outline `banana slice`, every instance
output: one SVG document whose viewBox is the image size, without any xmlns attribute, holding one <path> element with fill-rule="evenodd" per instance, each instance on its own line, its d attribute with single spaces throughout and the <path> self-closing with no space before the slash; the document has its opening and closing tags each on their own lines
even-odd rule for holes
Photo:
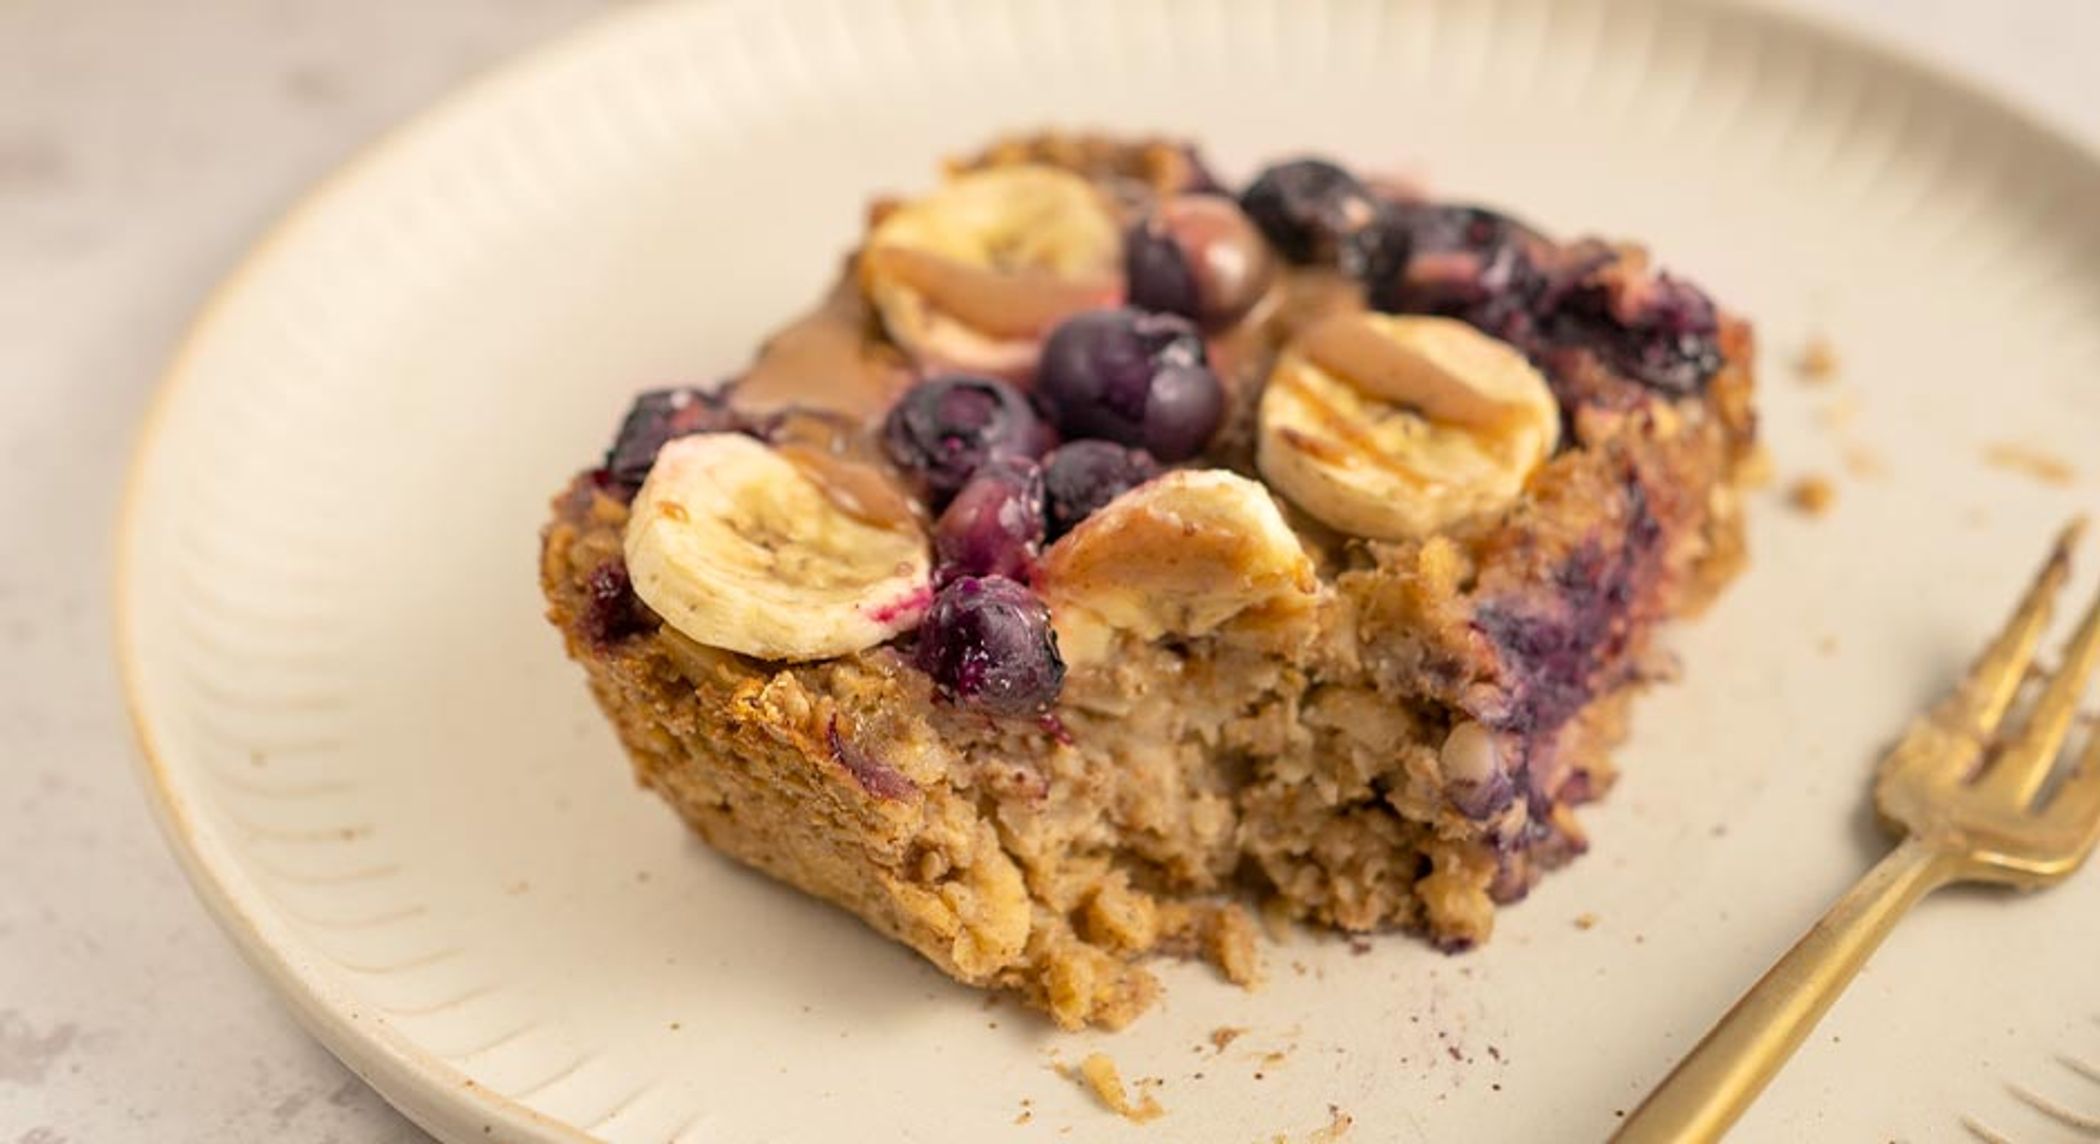
<svg viewBox="0 0 2100 1144">
<path fill-rule="evenodd" d="M 1372 539 L 1399 540 L 1425 536 L 1467 517 L 1501 508 L 1517 497 L 1532 472 L 1554 452 L 1560 432 L 1560 409 L 1544 380 L 1518 350 L 1454 319 L 1355 312 L 1335 315 L 1306 330 L 1286 350 L 1272 370 L 1259 408 L 1257 462 L 1263 477 L 1311 515 L 1343 533 Z"/>
<path fill-rule="evenodd" d="M 700 434 L 666 443 L 634 501 L 623 544 L 633 587 L 642 600 L 676 630 L 702 644 L 769 660 L 804 661 L 834 657 L 874 647 L 916 624 L 931 598 L 929 545 L 919 525 L 908 520 L 878 521 L 848 510 L 803 468 L 757 440 L 738 434 Z"/>
<path fill-rule="evenodd" d="M 1083 310 L 1117 305 L 1122 299 L 1120 227 L 1107 202 L 1089 182 L 1073 173 L 1048 166 L 1014 165 L 961 173 L 927 196 L 896 207 L 873 228 L 859 257 L 859 278 L 893 339 L 929 370 L 953 369 L 1021 380 L 1032 374 L 1042 338 L 1062 319 Z"/>
<path fill-rule="evenodd" d="M 1318 582 L 1312 561 L 1262 484 L 1223 470 L 1182 470 L 1169 473 L 1120 495 L 1050 547 L 1039 564 L 1035 587 L 1050 608 L 1061 652 L 1074 666 L 1107 658 L 1120 631 L 1143 640 L 1211 634 L 1227 626 L 1285 636 L 1302 629 L 1317 603 Z"/>
</svg>

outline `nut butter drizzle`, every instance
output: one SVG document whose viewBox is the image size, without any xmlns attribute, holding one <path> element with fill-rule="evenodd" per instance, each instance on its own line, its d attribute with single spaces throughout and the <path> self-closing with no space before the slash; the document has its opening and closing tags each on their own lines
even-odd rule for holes
<svg viewBox="0 0 2100 1144">
<path fill-rule="evenodd" d="M 831 410 L 864 423 L 880 416 L 915 377 L 903 355 L 880 335 L 874 314 L 852 274 L 845 274 L 815 310 L 771 335 L 732 392 L 732 402 L 746 413 L 761 414 L 797 407 Z"/>
<path fill-rule="evenodd" d="M 1117 279 L 1101 275 L 1073 277 L 1035 266 L 1003 270 L 974 265 L 921 250 L 898 246 L 872 246 L 860 256 L 864 266 L 893 276 L 918 292 L 928 306 L 985 335 L 1002 340 L 1041 337 L 1062 320 L 1082 311 L 1112 305 L 1119 299 L 1123 288 Z"/>
<path fill-rule="evenodd" d="M 878 528 L 924 528 L 924 511 L 867 438 L 867 430 L 917 377 L 905 355 L 886 338 L 861 284 L 866 264 L 877 264 L 917 288 L 929 306 L 993 337 L 1039 337 L 1071 314 L 1121 303 L 1124 285 L 1114 276 L 1069 277 L 1036 267 L 999 271 L 904 247 L 871 247 L 857 253 L 819 307 L 773 334 L 733 390 L 733 403 L 749 414 L 775 413 L 806 421 L 796 410 L 827 411 L 863 427 L 851 432 L 835 421 L 825 433 L 791 430 L 774 445 L 841 510 Z M 1268 288 L 1246 316 L 1212 335 L 1210 343 L 1230 372 L 1259 383 L 1280 346 L 1335 316 L 1364 310 L 1362 289 L 1340 273 L 1321 267 L 1263 267 Z M 1353 422 L 1309 393 L 1304 395 L 1337 434 L 1364 446 L 1363 456 L 1379 456 Z M 1387 462 L 1396 474 L 1413 481 L 1418 475 Z M 1306 450 L 1323 450 L 1322 444 L 1303 439 Z"/>
<path fill-rule="evenodd" d="M 1351 314 L 1333 314 L 1301 333 L 1294 346 L 1311 365 L 1378 395 L 1400 401 L 1428 421 L 1469 429 L 1494 430 L 1504 427 L 1522 408 L 1497 400 L 1453 376 L 1440 362 L 1395 343 L 1377 328 Z"/>
<path fill-rule="evenodd" d="M 893 531 L 906 531 L 920 527 L 921 522 L 913 501 L 885 466 L 866 461 L 853 460 L 806 444 L 776 445 L 776 452 L 791 463 L 843 512 L 871 526 Z"/>
</svg>

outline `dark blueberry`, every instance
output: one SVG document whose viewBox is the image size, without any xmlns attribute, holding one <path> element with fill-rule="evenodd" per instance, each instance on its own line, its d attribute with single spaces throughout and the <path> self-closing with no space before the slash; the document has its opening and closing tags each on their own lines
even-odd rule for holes
<svg viewBox="0 0 2100 1144">
<path fill-rule="evenodd" d="M 1180 315 L 1213 327 L 1228 325 L 1245 315 L 1264 295 L 1273 277 L 1273 261 L 1266 243 L 1243 212 L 1229 199 L 1214 195 L 1183 195 L 1160 201 L 1126 234 L 1125 266 L 1129 300 L 1135 307 Z"/>
<path fill-rule="evenodd" d="M 883 446 L 893 463 L 922 481 L 929 501 L 936 507 L 944 505 L 988 459 L 997 456 L 1039 457 L 1056 443 L 1053 435 L 1019 391 L 1004 381 L 985 377 L 951 376 L 924 381 L 906 392 L 890 411 L 883 425 Z"/>
<path fill-rule="evenodd" d="M 1043 467 L 1049 538 L 1055 540 L 1122 493 L 1159 475 L 1160 466 L 1149 454 L 1099 439 L 1070 442 L 1048 454 Z"/>
<path fill-rule="evenodd" d="M 1047 711 L 1057 700 L 1066 673 L 1046 606 L 1023 585 L 1004 577 L 963 578 L 941 589 L 921 624 L 914 659 L 916 666 L 929 675 L 940 693 L 958 704 L 994 715 L 1033 716 Z"/>
<path fill-rule="evenodd" d="M 1724 362 L 1718 343 L 1719 322 L 1712 302 L 1696 286 L 1663 272 L 1651 277 L 1606 274 L 1571 288 L 1555 310 L 1552 321 L 1556 339 L 1591 348 L 1610 368 L 1665 393 L 1680 395 L 1699 392 Z"/>
<path fill-rule="evenodd" d="M 1372 307 L 1385 312 L 1433 314 L 1458 318 L 1500 338 L 1524 345 L 1534 326 L 1534 309 L 1544 292 L 1547 282 L 1531 252 L 1538 238 L 1522 224 L 1485 208 L 1443 204 L 1415 204 L 1394 208 L 1394 225 L 1406 233 L 1407 257 L 1367 277 L 1367 298 Z"/>
<path fill-rule="evenodd" d="M 1343 248 L 1338 264 L 1340 270 L 1366 285 L 1367 291 L 1379 283 L 1395 280 L 1403 274 L 1413 249 L 1413 234 L 1390 206 L 1384 206 L 1380 219 L 1353 235 Z"/>
<path fill-rule="evenodd" d="M 586 598 L 579 624 L 586 638 L 595 646 L 604 648 L 647 631 L 653 626 L 651 616 L 633 592 L 627 568 L 622 558 L 614 557 L 594 568 L 585 579 Z"/>
<path fill-rule="evenodd" d="M 1125 270 L 1129 302 L 1138 308 L 1180 315 L 1194 320 L 1200 316 L 1201 308 L 1195 273 L 1186 254 L 1161 215 L 1155 212 L 1148 215 L 1131 228 L 1125 238 Z"/>
<path fill-rule="evenodd" d="M 650 391 L 639 394 L 625 417 L 603 465 L 612 481 L 631 491 L 642 483 L 663 445 L 675 438 L 702 432 L 736 431 L 742 426 L 718 395 L 690 387 Z"/>
<path fill-rule="evenodd" d="M 1177 316 L 1120 309 L 1084 312 L 1061 324 L 1044 344 L 1035 391 L 1051 419 L 1066 438 L 1098 438 L 1145 449 L 1164 462 L 1181 461 L 1199 453 L 1219 427 L 1224 415 L 1223 387 L 1208 366 L 1202 336 L 1190 322 Z"/>
<path fill-rule="evenodd" d="M 1523 223 L 1486 207 L 1448 203 L 1412 203 L 1395 207 L 1396 217 L 1408 230 L 1415 248 L 1422 252 L 1466 251 L 1483 252 L 1495 250 L 1523 239 L 1534 237 L 1534 232 Z"/>
<path fill-rule="evenodd" d="M 953 499 L 935 523 L 936 583 L 944 584 L 967 577 L 999 576 L 1025 582 L 1031 577 L 1045 537 L 1044 476 L 1031 459 L 999 457 L 985 463 Z"/>
<path fill-rule="evenodd" d="M 1362 273 L 1372 252 L 1390 238 L 1377 225 L 1386 212 L 1383 203 L 1352 174 L 1328 161 L 1306 158 L 1283 162 L 1265 169 L 1246 189 L 1240 199 L 1243 209 L 1275 247 L 1291 262 L 1335 265 L 1352 274 Z"/>
</svg>

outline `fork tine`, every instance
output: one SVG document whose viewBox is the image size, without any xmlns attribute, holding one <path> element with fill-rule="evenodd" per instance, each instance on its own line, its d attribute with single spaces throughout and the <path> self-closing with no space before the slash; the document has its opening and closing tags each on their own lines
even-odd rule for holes
<svg viewBox="0 0 2100 1144">
<path fill-rule="evenodd" d="M 2088 742 L 2075 769 L 2065 780 L 2044 812 L 2044 816 L 2050 826 L 2075 838 L 2077 851 L 2082 854 L 2100 840 L 2100 726 L 2091 731 Z M 2092 1078 L 2100 1081 L 2100 1074 Z"/>
<path fill-rule="evenodd" d="M 1978 782 L 1979 790 L 2025 805 L 2045 782 L 2078 711 L 2080 701 L 2096 666 L 2100 666 L 2100 594 L 2096 597 L 2077 630 L 2056 674 L 2019 731 L 2016 739 L 2001 752 Z"/>
<path fill-rule="evenodd" d="M 2071 552 L 2082 534 L 2086 522 L 2082 516 L 2069 523 L 2059 535 L 2046 562 L 2004 629 L 1981 653 L 1956 688 L 1934 712 L 1934 721 L 1959 734 L 1986 737 L 1994 732 L 2020 688 L 2037 645 L 2052 616 L 2054 599 L 2069 574 Z"/>
<path fill-rule="evenodd" d="M 1977 657 L 1949 694 L 1911 725 L 1880 765 L 1881 781 L 1923 781 L 1939 787 L 1966 780 L 1986 741 L 1995 731 L 2020 690 L 2037 645 L 2052 618 L 2055 598 L 2069 574 L 2071 553 L 2087 524 L 2082 516 L 2073 519 L 2058 536 L 2047 558 L 2007 623 Z"/>
</svg>

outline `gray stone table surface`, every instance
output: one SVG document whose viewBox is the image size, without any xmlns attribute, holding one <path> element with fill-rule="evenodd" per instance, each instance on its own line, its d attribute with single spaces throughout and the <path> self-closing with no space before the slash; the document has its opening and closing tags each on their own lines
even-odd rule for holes
<svg viewBox="0 0 2100 1144">
<path fill-rule="evenodd" d="M 205 291 L 300 190 L 376 134 L 488 64 L 586 20 L 607 5 L 593 0 L 0 0 L 0 502 L 12 524 L 0 531 L 0 1144 L 166 1141 L 405 1142 L 426 1139 L 305 1035 L 204 913 L 151 821 L 133 775 L 132 744 L 115 686 L 108 601 L 112 527 L 125 457 L 159 366 Z M 2079 137 L 2100 143 L 2100 0 L 1777 0 L 1868 31 L 1994 88 Z"/>
</svg>

